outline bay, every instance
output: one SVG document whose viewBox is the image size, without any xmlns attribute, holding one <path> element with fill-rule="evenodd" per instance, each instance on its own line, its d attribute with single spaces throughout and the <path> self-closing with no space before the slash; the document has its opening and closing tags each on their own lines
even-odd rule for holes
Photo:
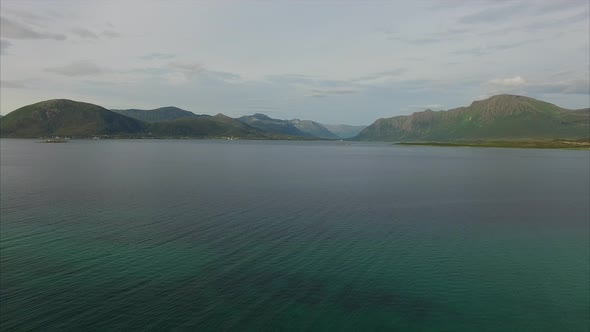
<svg viewBox="0 0 590 332">
<path fill-rule="evenodd" d="M 190 140 L 76 140 L 63 144 L 39 144 L 34 140 L 1 139 L 0 144 L 0 330 L 265 330 L 546 331 L 587 331 L 590 326 L 590 187 L 589 151 L 394 146 L 383 143 Z"/>
</svg>

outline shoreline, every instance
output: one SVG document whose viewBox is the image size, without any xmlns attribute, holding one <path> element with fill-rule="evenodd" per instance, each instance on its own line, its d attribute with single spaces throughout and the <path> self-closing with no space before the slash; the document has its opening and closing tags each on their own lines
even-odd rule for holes
<svg viewBox="0 0 590 332">
<path fill-rule="evenodd" d="M 553 141 L 497 141 L 475 142 L 401 142 L 393 143 L 394 145 L 411 146 L 424 146 L 447 147 L 467 147 L 490 148 L 517 148 L 540 149 L 554 149 L 577 150 L 590 150 L 590 143 L 586 140 L 557 140 Z"/>
<path fill-rule="evenodd" d="M 18 139 L 41 140 L 37 143 L 66 143 L 71 140 L 173 140 L 205 140 L 228 141 L 279 141 L 302 142 L 337 142 L 341 143 L 366 142 L 380 143 L 403 146 L 420 146 L 443 147 L 486 148 L 512 148 L 545 149 L 579 150 L 590 151 L 590 141 L 582 139 L 578 140 L 527 141 L 502 141 L 456 142 L 439 142 L 435 141 L 417 142 L 394 142 L 353 140 L 349 139 L 332 139 L 310 138 L 271 138 L 249 137 L 152 137 L 96 136 L 94 137 L 69 137 L 64 139 L 60 138 L 36 137 L 0 137 L 2 139 Z"/>
</svg>

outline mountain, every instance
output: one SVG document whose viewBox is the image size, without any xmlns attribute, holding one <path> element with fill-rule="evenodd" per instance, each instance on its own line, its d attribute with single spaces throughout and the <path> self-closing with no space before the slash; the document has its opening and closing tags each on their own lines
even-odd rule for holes
<svg viewBox="0 0 590 332">
<path fill-rule="evenodd" d="M 155 122 L 150 124 L 147 129 L 148 134 L 157 137 L 229 137 L 254 138 L 263 138 L 267 137 L 266 133 L 235 119 L 226 116 L 222 114 L 212 116 L 197 116 L 168 121 Z"/>
<path fill-rule="evenodd" d="M 175 108 L 166 108 L 153 111 L 164 116 L 193 114 L 173 120 L 148 123 L 108 110 L 96 105 L 64 99 L 57 99 L 40 102 L 20 108 L 6 115 L 0 122 L 0 136 L 5 137 L 32 138 L 44 136 L 61 136 L 84 137 L 101 135 L 131 137 L 135 136 L 162 137 L 193 137 L 197 138 L 212 137 L 273 138 L 291 138 L 266 133 L 232 118 L 219 114 L 215 116 L 198 115 Z M 132 112 L 138 114 L 149 111 Z"/>
<path fill-rule="evenodd" d="M 261 122 L 253 121 L 260 125 L 265 122 L 271 130 L 265 130 L 253 127 L 242 121 L 219 114 L 214 116 L 204 115 L 198 115 L 173 107 L 169 107 L 153 110 L 123 110 L 111 111 L 96 105 L 64 99 L 58 99 L 40 102 L 20 108 L 4 116 L 0 121 L 0 137 L 35 138 L 46 136 L 57 136 L 88 137 L 102 135 L 120 137 L 186 137 L 203 138 L 228 137 L 262 139 L 308 139 L 312 137 L 302 132 L 285 120 L 271 119 L 259 114 L 252 116 L 256 118 L 261 118 Z M 172 120 L 160 121 L 155 120 L 170 118 Z M 128 117 L 122 114 L 132 115 L 137 118 Z M 144 118 L 145 122 L 137 119 Z"/>
<path fill-rule="evenodd" d="M 263 114 L 258 113 L 248 116 L 243 116 L 236 119 L 248 125 L 259 129 L 266 132 L 274 134 L 305 137 L 309 137 L 313 135 L 311 135 L 304 132 L 299 129 L 294 125 L 287 120 L 274 119 L 267 116 Z"/>
<path fill-rule="evenodd" d="M 130 117 L 141 121 L 148 122 L 168 121 L 177 119 L 195 117 L 200 116 L 188 111 L 175 107 L 169 106 L 150 110 L 132 109 L 113 109 L 112 111 L 128 117 Z"/>
<path fill-rule="evenodd" d="M 523 96 L 509 95 L 497 95 L 484 100 L 473 102 L 469 107 L 462 107 L 446 111 L 436 111 L 428 110 L 407 116 L 400 116 L 379 119 L 359 133 L 354 139 L 372 141 L 454 141 L 458 140 L 523 139 L 585 138 L 590 136 L 590 113 L 588 109 L 572 111 L 546 102 Z"/>
<path fill-rule="evenodd" d="M 56 99 L 37 103 L 20 108 L 4 116 L 0 122 L 0 137 L 9 137 L 31 138 L 43 136 L 68 136 L 85 137 L 99 135 L 128 135 L 140 134 L 144 129 L 144 123 L 108 110 L 102 107 L 92 104 L 63 99 Z"/>
<path fill-rule="evenodd" d="M 572 112 L 580 114 L 590 114 L 590 108 L 587 108 L 583 109 L 573 110 Z"/>
<path fill-rule="evenodd" d="M 310 136 L 321 138 L 332 139 L 336 139 L 341 138 L 329 130 L 323 125 L 319 123 L 309 120 L 304 120 L 294 119 L 289 121 L 291 124 L 304 133 Z"/>
<path fill-rule="evenodd" d="M 285 120 L 273 119 L 260 113 L 235 119 L 219 114 L 215 116 L 199 115 L 173 107 L 166 107 L 154 110 L 118 110 L 114 112 L 93 104 L 63 99 L 56 99 L 37 103 L 20 108 L 2 117 L 0 121 L 0 137 L 32 138 L 46 136 L 62 136 L 85 137 L 100 135 L 127 137 L 145 136 L 152 137 L 229 137 L 279 139 L 302 139 L 347 137 L 361 126 L 325 125 L 305 120 Z M 528 97 L 511 95 L 501 95 L 474 102 L 469 106 L 445 111 L 434 111 L 428 110 L 410 115 L 379 119 L 361 131 L 354 139 L 359 140 L 414 142 L 435 141 L 442 142 L 488 140 L 560 139 L 577 139 L 590 137 L 590 109 L 570 110 L 545 102 Z"/>
<path fill-rule="evenodd" d="M 362 130 L 366 128 L 367 126 L 340 125 L 337 125 L 323 124 L 323 126 L 336 135 L 340 138 L 345 139 L 354 137 L 359 134 Z"/>
</svg>

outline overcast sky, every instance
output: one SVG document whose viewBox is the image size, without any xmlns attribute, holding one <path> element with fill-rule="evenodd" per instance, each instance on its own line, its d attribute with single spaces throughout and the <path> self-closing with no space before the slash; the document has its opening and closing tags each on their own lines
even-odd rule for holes
<svg viewBox="0 0 590 332">
<path fill-rule="evenodd" d="M 109 108 L 151 108 L 173 105 L 198 113 L 237 116 L 262 112 L 272 117 L 309 119 L 327 123 L 371 124 L 376 118 L 407 114 L 427 108 L 446 109 L 467 105 L 476 100 L 500 93 L 521 94 L 545 100 L 567 108 L 584 108 L 590 105 L 589 82 L 590 71 L 589 18 L 589 0 L 473 1 L 297 1 L 255 2 L 231 1 L 17 1 L 1 0 L 1 113 L 5 114 L 21 106 L 48 99 L 65 98 L 94 103 Z"/>
</svg>

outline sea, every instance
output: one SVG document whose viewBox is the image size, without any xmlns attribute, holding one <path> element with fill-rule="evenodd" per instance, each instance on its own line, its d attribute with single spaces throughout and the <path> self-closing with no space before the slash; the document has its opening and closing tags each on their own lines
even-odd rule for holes
<svg viewBox="0 0 590 332">
<path fill-rule="evenodd" d="M 0 331 L 486 331 L 588 331 L 590 327 L 590 151 L 542 149 L 435 147 L 335 141 L 157 140 L 74 140 L 61 144 L 42 144 L 37 140 L 0 139 Z"/>
</svg>

